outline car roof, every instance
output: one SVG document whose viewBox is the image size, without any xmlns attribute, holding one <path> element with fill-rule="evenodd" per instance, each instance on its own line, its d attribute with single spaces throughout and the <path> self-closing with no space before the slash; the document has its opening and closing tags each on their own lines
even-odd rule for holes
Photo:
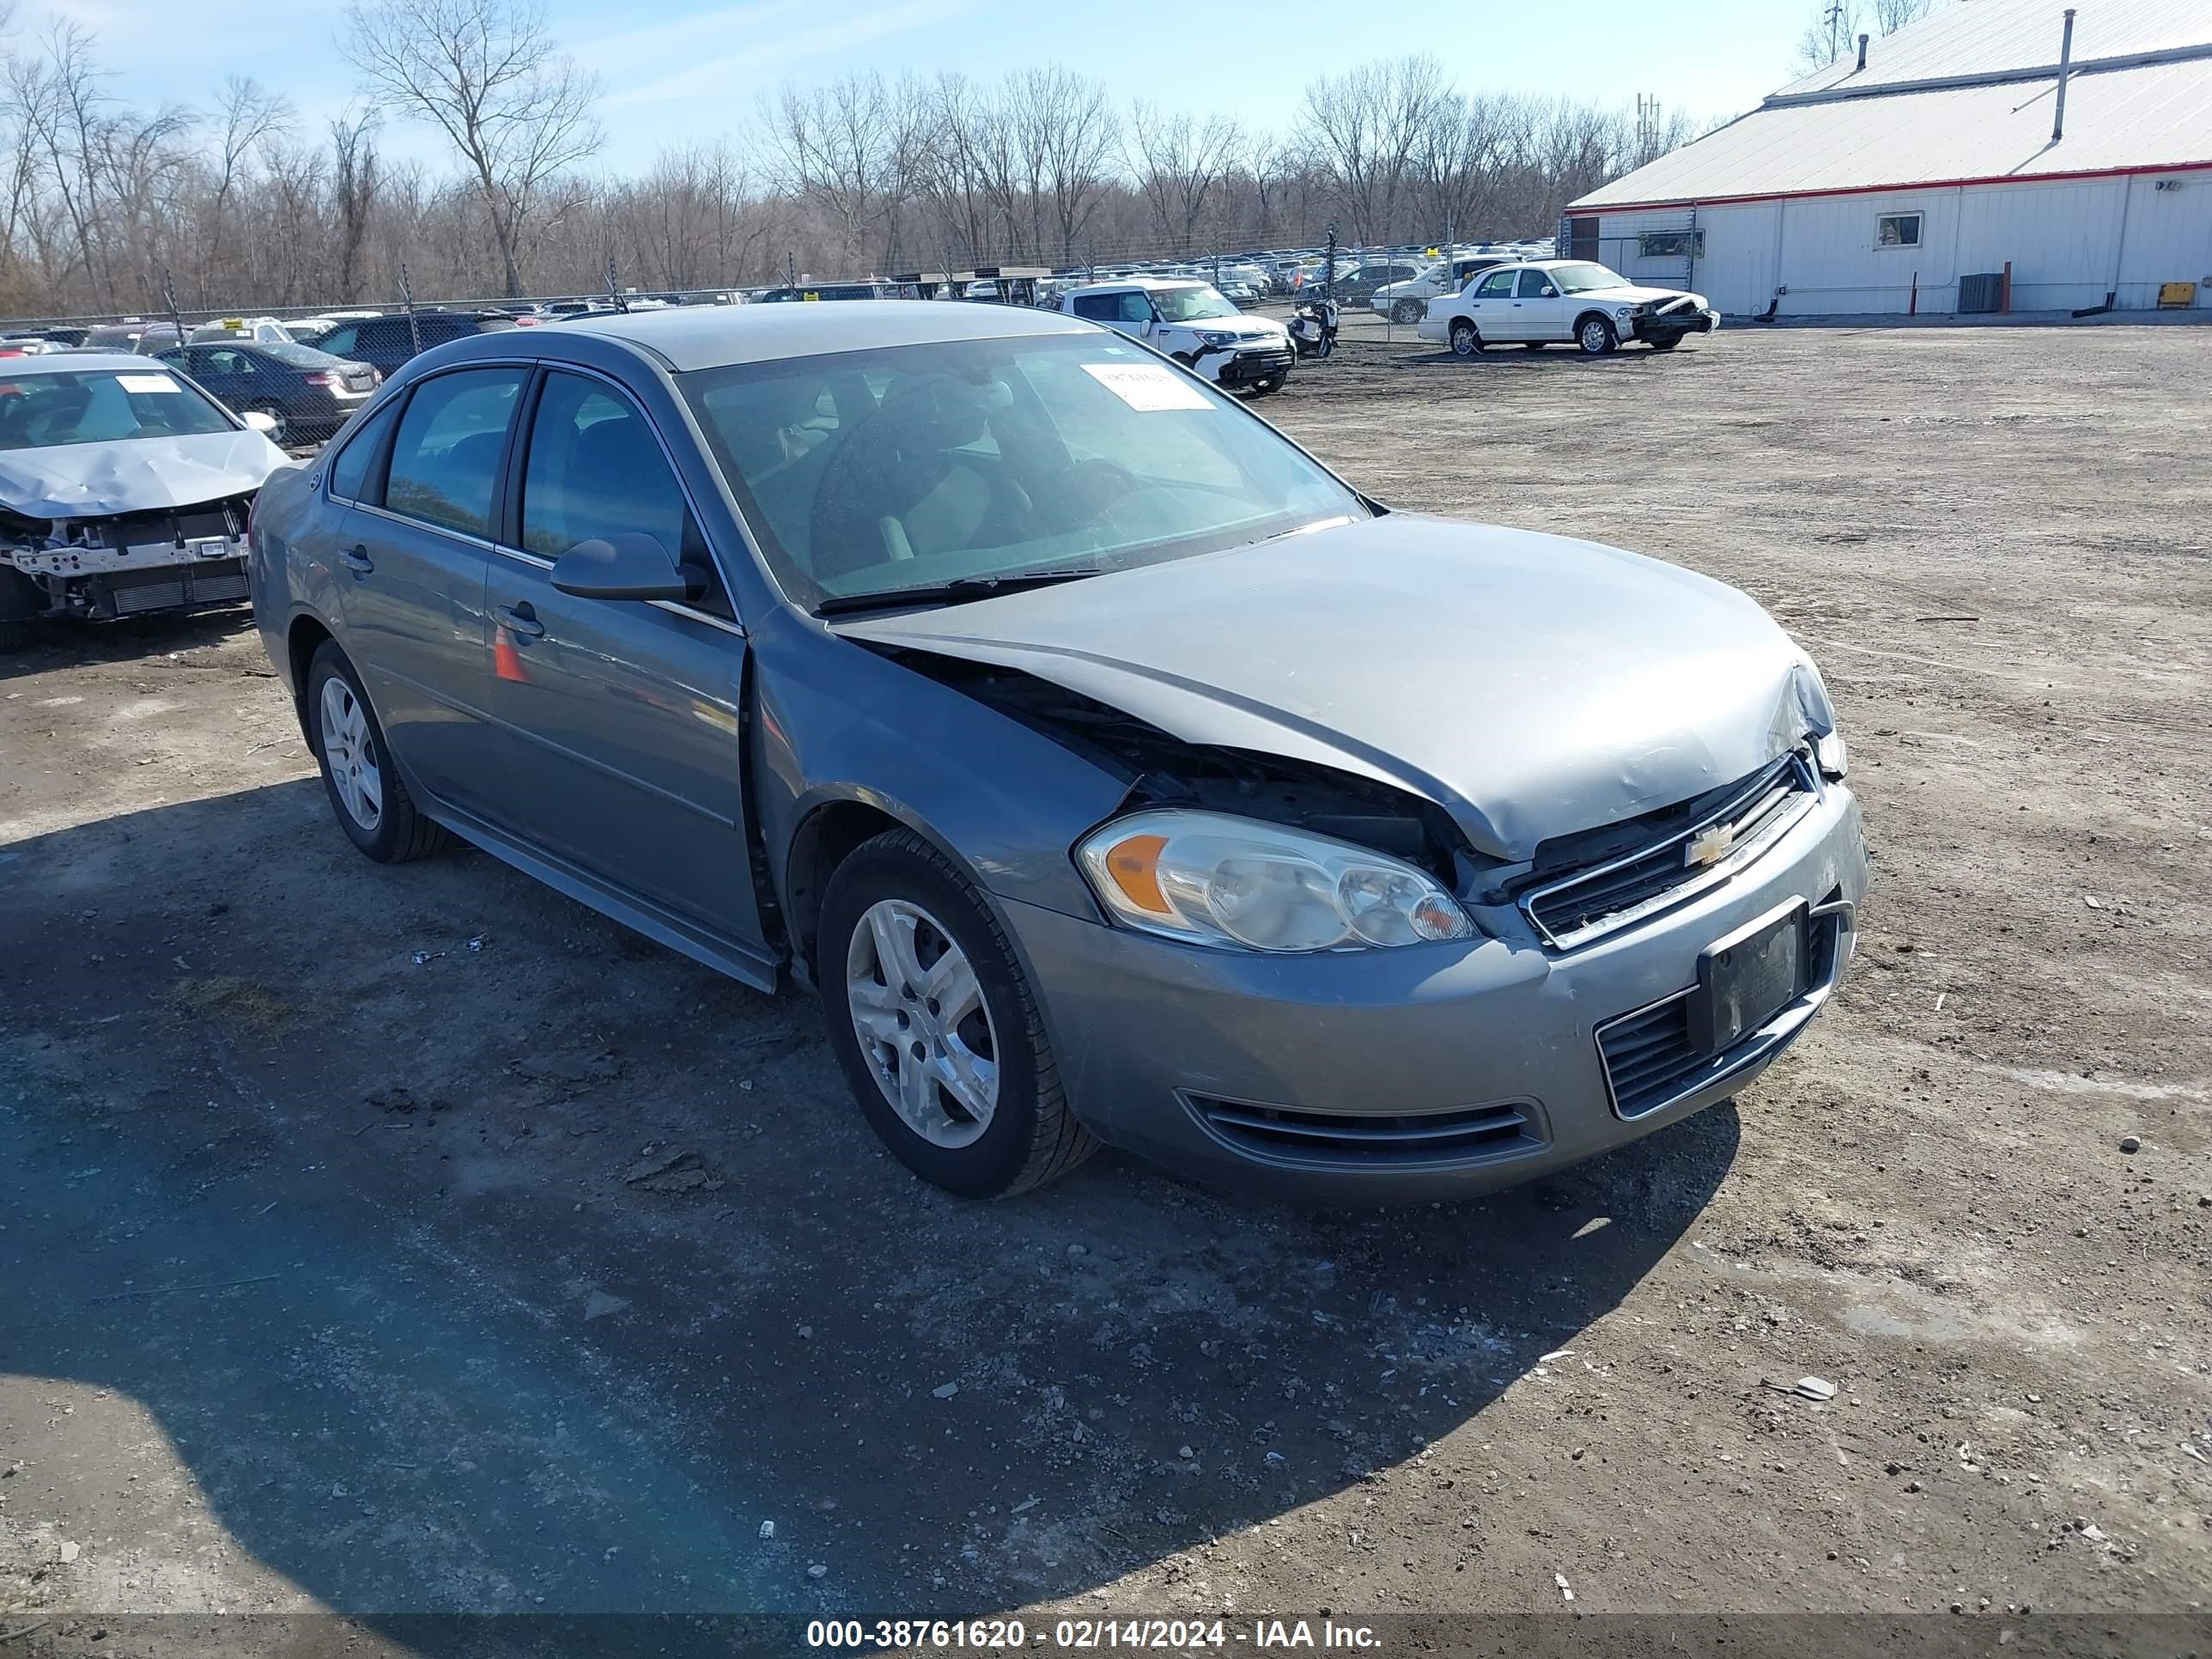
<svg viewBox="0 0 2212 1659">
<path fill-rule="evenodd" d="M 158 361 L 144 354 L 75 349 L 60 353 L 45 354 L 8 362 L 3 378 L 13 381 L 28 375 L 65 371 L 82 373 L 106 370 L 145 373 Z M 167 372 L 156 367 L 152 372 Z"/>
<path fill-rule="evenodd" d="M 684 307 L 648 312 L 592 313 L 543 325 L 532 336 L 586 333 L 623 341 L 658 356 L 678 372 L 882 347 L 1084 331 L 1090 325 L 1028 307 L 981 307 L 915 300 L 867 300 L 738 307 Z"/>
<path fill-rule="evenodd" d="M 1207 278 L 1199 276 L 1171 276 L 1147 273 L 1138 273 L 1109 281 L 1079 286 L 1066 290 L 1070 295 L 1104 290 L 1122 290 L 1131 289 L 1158 289 L 1207 285 Z"/>
</svg>

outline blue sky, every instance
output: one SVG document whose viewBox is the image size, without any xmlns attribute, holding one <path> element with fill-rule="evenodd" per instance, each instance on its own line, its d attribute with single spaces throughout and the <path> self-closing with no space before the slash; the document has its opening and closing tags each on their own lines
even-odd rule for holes
<svg viewBox="0 0 2212 1659">
<path fill-rule="evenodd" d="M 608 165 L 638 168 L 665 146 L 706 141 L 744 125 L 760 93 L 788 80 L 818 82 L 854 68 L 926 74 L 956 69 L 985 79 L 1024 64 L 1055 60 L 1103 79 L 1121 104 L 1134 97 L 1224 112 L 1279 131 L 1292 124 L 1303 86 L 1316 72 L 1420 49 L 1443 58 L 1465 87 L 1583 96 L 1630 107 L 1639 92 L 1704 117 L 1735 114 L 1790 78 L 1792 48 L 1813 6 L 1786 0 L 1586 0 L 1569 9 L 1468 0 L 1451 9 L 1420 3 L 1399 10 L 1292 0 L 1238 7 L 1169 0 L 749 0 L 732 5 L 635 0 L 616 5 L 555 0 L 552 22 L 562 43 L 604 77 Z M 118 95 L 135 101 L 205 103 L 226 74 L 244 73 L 284 91 L 315 125 L 347 101 L 351 76 L 332 42 L 343 19 L 343 0 L 294 0 L 282 7 L 226 0 L 73 0 L 49 9 L 95 29 Z M 434 157 L 428 137 L 396 129 L 386 136 L 390 149 Z M 46 15 L 29 4 L 16 12 L 16 40 L 37 33 Z"/>
</svg>

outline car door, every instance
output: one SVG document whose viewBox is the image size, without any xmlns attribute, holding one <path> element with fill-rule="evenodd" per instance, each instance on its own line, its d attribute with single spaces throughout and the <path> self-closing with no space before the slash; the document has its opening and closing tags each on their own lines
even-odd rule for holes
<svg viewBox="0 0 2212 1659">
<path fill-rule="evenodd" d="M 1570 337 L 1564 296 L 1546 272 L 1534 269 L 1525 269 L 1519 272 L 1514 308 L 1516 320 L 1515 337 L 1525 341 L 1558 341 Z"/>
<path fill-rule="evenodd" d="M 556 368 L 546 372 L 529 422 L 509 538 L 494 555 L 487 597 L 494 642 L 489 703 L 503 817 L 517 835 L 623 895 L 747 951 L 762 939 L 746 834 L 740 713 L 746 641 L 687 497 L 657 431 L 634 399 L 609 380 Z M 580 543 L 644 532 L 702 578 L 705 591 L 696 603 L 605 600 L 564 594 L 551 585 L 553 562 Z"/>
<path fill-rule="evenodd" d="M 477 811 L 495 791 L 485 765 L 488 738 L 482 704 L 489 677 L 483 598 L 501 478 L 527 369 L 503 364 L 455 370 L 426 378 L 413 388 L 398 417 L 382 465 L 372 467 L 332 553 L 349 653 L 360 672 L 395 757 L 414 782 L 439 799 Z"/>
<path fill-rule="evenodd" d="M 195 346 L 159 354 L 161 361 L 173 364 L 227 407 L 235 410 L 240 408 L 240 395 L 245 389 L 234 368 L 240 354 L 234 351 L 206 346 Z"/>
<path fill-rule="evenodd" d="M 1467 310 L 1482 339 L 1487 343 L 1516 339 L 1515 271 L 1508 270 L 1493 272 L 1478 280 L 1466 301 Z"/>
</svg>

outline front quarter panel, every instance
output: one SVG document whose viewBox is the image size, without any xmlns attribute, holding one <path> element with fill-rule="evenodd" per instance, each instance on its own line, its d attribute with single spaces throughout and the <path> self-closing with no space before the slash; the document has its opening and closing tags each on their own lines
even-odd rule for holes
<svg viewBox="0 0 2212 1659">
<path fill-rule="evenodd" d="M 1097 910 L 1069 854 L 1081 833 L 1111 814 L 1127 790 L 1124 781 L 1039 732 L 866 647 L 823 631 L 792 611 L 780 610 L 753 633 L 758 819 L 776 893 L 788 902 L 791 850 L 801 823 L 822 806 L 847 799 L 872 805 L 936 842 L 994 895 L 1075 916 L 1096 919 Z"/>
</svg>

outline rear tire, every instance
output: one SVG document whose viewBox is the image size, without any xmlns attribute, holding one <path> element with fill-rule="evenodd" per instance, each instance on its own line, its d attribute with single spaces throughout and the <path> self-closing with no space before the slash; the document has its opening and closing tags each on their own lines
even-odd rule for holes
<svg viewBox="0 0 2212 1659">
<path fill-rule="evenodd" d="M 916 1176 L 961 1197 L 1011 1197 L 1066 1173 L 1091 1156 L 1099 1144 L 1069 1110 L 1036 995 L 994 914 L 965 877 L 942 852 L 910 830 L 881 834 L 854 850 L 832 874 L 823 896 L 816 970 L 831 1042 L 865 1116 L 888 1148 Z M 955 1000 L 942 1004 L 932 991 L 945 989 Z"/>
<path fill-rule="evenodd" d="M 1486 349 L 1486 343 L 1471 321 L 1461 318 L 1451 324 L 1449 334 L 1449 343 L 1453 354 L 1462 358 L 1470 357 Z"/>
<path fill-rule="evenodd" d="M 1680 342 L 1680 336 L 1655 337 L 1649 342 L 1653 351 L 1672 351 Z"/>
<path fill-rule="evenodd" d="M 379 863 L 402 863 L 442 851 L 455 844 L 451 833 L 417 810 L 389 755 L 385 738 L 353 666 L 335 641 L 326 641 L 315 653 L 307 675 L 306 707 L 309 741 L 318 758 L 327 794 L 340 826 L 362 854 Z"/>
<path fill-rule="evenodd" d="M 1618 338 L 1611 321 L 1601 316 L 1592 315 L 1583 319 L 1577 326 L 1577 343 L 1583 356 L 1600 356 L 1613 352 L 1618 345 Z"/>
</svg>

